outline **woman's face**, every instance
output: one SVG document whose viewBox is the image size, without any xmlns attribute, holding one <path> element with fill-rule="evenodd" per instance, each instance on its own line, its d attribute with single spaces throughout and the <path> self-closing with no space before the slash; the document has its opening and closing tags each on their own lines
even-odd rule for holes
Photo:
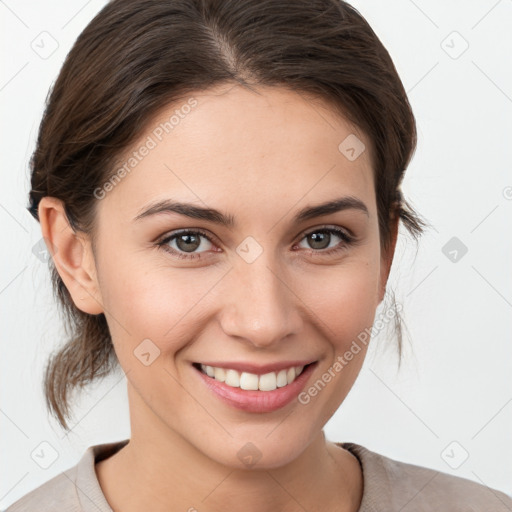
<svg viewBox="0 0 512 512">
<path fill-rule="evenodd" d="M 357 336 L 372 326 L 376 308 L 383 298 L 390 262 L 380 250 L 376 203 L 368 140 L 324 104 L 281 88 L 259 88 L 259 95 L 235 85 L 199 93 L 162 111 L 120 163 L 126 170 L 98 193 L 96 269 L 101 299 L 117 355 L 128 381 L 133 434 L 156 439 L 179 439 L 214 460 L 230 466 L 244 467 L 251 455 L 263 467 L 277 467 L 293 460 L 314 440 L 347 395 L 361 368 L 367 347 Z M 349 197 L 360 205 L 316 215 L 312 207 Z M 228 372 L 230 386 L 200 372 L 197 364 L 240 370 Z M 152 206 L 163 201 L 191 205 L 178 212 L 169 210 L 143 214 Z M 274 391 L 251 391 L 235 387 L 238 374 L 246 387 L 269 386 Z M 291 368 L 315 362 L 294 383 Z M 296 218 L 305 209 L 312 214 Z M 220 380 L 223 370 L 213 370 Z M 325 229 L 341 230 L 341 236 Z M 343 356 L 352 349 L 352 359 Z"/>
</svg>

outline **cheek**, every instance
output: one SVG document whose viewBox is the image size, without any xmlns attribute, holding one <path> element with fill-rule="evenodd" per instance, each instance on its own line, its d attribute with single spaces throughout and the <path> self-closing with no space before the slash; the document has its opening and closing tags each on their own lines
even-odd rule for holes
<svg viewBox="0 0 512 512">
<path fill-rule="evenodd" d="M 315 327 L 325 340 L 326 358 L 322 363 L 322 370 L 318 372 L 316 380 L 312 380 L 309 387 L 306 387 L 299 397 L 299 402 L 315 421 L 311 427 L 313 431 L 323 426 L 340 406 L 352 387 L 358 376 L 366 354 L 377 304 L 377 287 L 379 268 L 374 259 L 365 259 L 359 255 L 357 259 L 347 260 L 341 265 L 328 271 L 316 272 L 312 278 L 304 279 L 304 286 L 301 292 L 301 297 L 307 297 L 306 303 L 310 311 L 309 316 Z"/>
<path fill-rule="evenodd" d="M 350 345 L 353 339 L 357 339 L 357 335 L 372 325 L 378 301 L 378 284 L 379 268 L 374 259 L 354 259 L 327 270 L 318 271 L 304 279 L 300 295 L 311 311 L 311 317 L 318 319 L 317 326 L 337 350 L 345 350 L 345 345 Z"/>
<path fill-rule="evenodd" d="M 102 297 L 110 330 L 119 359 L 131 364 L 134 350 L 144 339 L 151 339 L 162 352 L 171 355 L 190 342 L 215 310 L 214 299 L 223 287 L 222 279 L 226 272 L 225 267 L 172 267 L 164 256 L 142 251 L 134 253 L 127 250 L 116 250 L 107 243 L 103 254 L 101 288 Z M 317 328 L 336 351 L 343 351 L 367 327 L 372 325 L 377 303 L 378 276 L 379 272 L 378 259 L 372 257 L 372 246 L 361 247 L 353 256 L 348 256 L 338 264 L 310 266 L 303 272 L 287 274 L 293 281 L 289 284 L 299 298 L 293 307 L 305 308 L 302 313 Z"/>
<path fill-rule="evenodd" d="M 152 340 L 162 353 L 173 353 L 180 349 L 188 340 L 193 338 L 195 329 L 200 328 L 201 322 L 199 317 L 201 309 L 208 300 L 207 295 L 221 276 L 216 272 L 203 273 L 198 269 L 181 269 L 173 268 L 146 256 L 145 258 L 117 259 L 112 267 L 112 271 L 102 279 L 102 297 L 110 330 L 119 360 L 131 365 L 134 351 L 143 340 L 148 339 Z"/>
</svg>

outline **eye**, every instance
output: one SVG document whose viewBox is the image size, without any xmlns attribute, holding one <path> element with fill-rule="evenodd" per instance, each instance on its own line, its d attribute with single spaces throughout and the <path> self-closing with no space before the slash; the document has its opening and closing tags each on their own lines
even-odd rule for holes
<svg viewBox="0 0 512 512">
<path fill-rule="evenodd" d="M 209 235 L 201 230 L 186 230 L 186 229 L 170 234 L 155 244 L 179 259 L 200 259 L 201 253 L 210 250 L 213 243 Z M 303 236 L 303 240 L 307 240 L 313 249 L 305 249 L 311 255 L 318 255 L 322 256 L 335 254 L 346 249 L 355 239 L 339 228 L 326 227 L 324 228 L 319 228 L 310 231 Z M 333 237 L 341 239 L 341 241 L 330 247 Z M 204 249 L 203 251 L 195 252 L 200 248 Z"/>
<path fill-rule="evenodd" d="M 326 227 L 324 228 L 318 228 L 309 232 L 304 235 L 303 240 L 305 240 L 311 245 L 312 249 L 305 248 L 307 252 L 313 255 L 329 255 L 337 253 L 344 250 L 353 243 L 354 238 L 339 228 Z M 333 242 L 333 236 L 341 239 L 341 242 L 335 243 L 333 247 L 329 245 Z"/>
<path fill-rule="evenodd" d="M 201 252 L 197 253 L 193 251 L 202 248 L 206 245 L 206 250 L 210 249 L 207 244 L 213 245 L 210 237 L 205 232 L 198 230 L 181 230 L 170 235 L 159 241 L 156 245 L 166 251 L 179 258 L 188 259 L 197 259 L 201 257 Z M 202 238 L 206 240 L 206 244 L 202 242 Z M 171 247 L 170 243 L 173 244 L 175 243 L 175 247 Z"/>
</svg>

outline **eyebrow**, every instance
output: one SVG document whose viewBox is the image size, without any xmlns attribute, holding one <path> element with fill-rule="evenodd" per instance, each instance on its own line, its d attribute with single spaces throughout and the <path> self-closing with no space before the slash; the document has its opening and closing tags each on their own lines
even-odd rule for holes
<svg viewBox="0 0 512 512">
<path fill-rule="evenodd" d="M 177 202 L 171 199 L 167 199 L 158 201 L 143 209 L 134 219 L 134 222 L 154 215 L 161 214 L 176 213 L 190 218 L 207 221 L 224 226 L 228 228 L 234 228 L 236 224 L 234 216 L 223 213 L 216 209 L 200 207 L 189 203 Z M 345 210 L 359 210 L 369 216 L 369 212 L 367 206 L 359 199 L 353 196 L 346 196 L 313 206 L 309 206 L 302 209 L 293 217 L 293 223 L 299 223 L 314 218 L 334 213 Z"/>
</svg>

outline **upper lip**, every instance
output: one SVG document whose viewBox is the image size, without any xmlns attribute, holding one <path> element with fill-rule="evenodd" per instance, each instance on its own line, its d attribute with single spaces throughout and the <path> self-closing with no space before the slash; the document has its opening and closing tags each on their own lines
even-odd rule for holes
<svg viewBox="0 0 512 512">
<path fill-rule="evenodd" d="M 263 365 L 247 362 L 228 362 L 224 361 L 220 362 L 213 361 L 197 363 L 214 367 L 228 369 L 233 369 L 239 372 L 244 372 L 256 374 L 264 374 L 272 372 L 276 372 L 293 367 L 300 366 L 304 366 L 316 362 L 310 360 L 306 361 L 302 360 L 289 360 L 291 361 L 286 361 L 271 363 Z"/>
</svg>

